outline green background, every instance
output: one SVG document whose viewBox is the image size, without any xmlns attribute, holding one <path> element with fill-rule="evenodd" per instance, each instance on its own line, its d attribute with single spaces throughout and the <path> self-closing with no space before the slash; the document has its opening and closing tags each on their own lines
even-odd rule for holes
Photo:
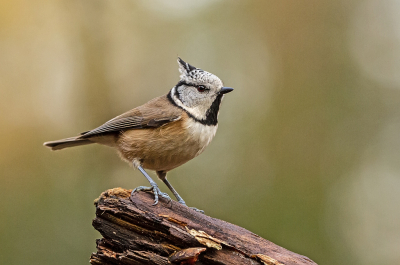
<svg viewBox="0 0 400 265">
<path fill-rule="evenodd" d="M 53 152 L 42 146 L 43 142 L 72 136 L 95 127 L 121 113 L 169 91 L 179 80 L 177 56 L 198 67 L 217 75 L 235 91 L 225 97 L 219 117 L 219 130 L 212 143 L 201 156 L 170 172 L 169 179 L 189 205 L 205 210 L 208 215 L 242 226 L 279 245 L 309 257 L 319 264 L 400 264 L 400 5 L 398 1 L 352 1 L 338 0 L 272 1 L 84 0 L 31 1 L 27 0 L 6 1 L 0 0 L 0 264 L 88 264 L 90 253 L 95 251 L 95 239 L 101 236 L 90 226 L 94 215 L 93 201 L 104 190 L 115 187 L 131 188 L 147 184 L 144 177 L 119 159 L 112 149 L 95 145 Z M 163 192 L 168 189 L 160 183 Z"/>
</svg>

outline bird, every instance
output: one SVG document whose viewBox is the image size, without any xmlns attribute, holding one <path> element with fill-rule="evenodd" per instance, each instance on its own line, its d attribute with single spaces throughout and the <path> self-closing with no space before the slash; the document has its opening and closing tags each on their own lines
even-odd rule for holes
<svg viewBox="0 0 400 265">
<path fill-rule="evenodd" d="M 112 147 L 116 150 L 121 159 L 140 171 L 147 179 L 151 187 L 140 186 L 132 190 L 131 195 L 139 191 L 152 191 L 154 195 L 154 206 L 158 203 L 160 197 L 171 200 L 168 194 L 161 192 L 157 184 L 144 169 L 155 171 L 158 177 L 169 189 L 180 204 L 187 206 L 185 202 L 167 179 L 167 173 L 201 154 L 215 136 L 218 126 L 218 116 L 221 103 L 225 95 L 234 89 L 230 87 L 225 87 L 220 78 L 213 74 L 191 65 L 178 57 L 177 61 L 179 66 L 180 80 L 167 94 L 155 98 L 140 106 L 130 110 L 106 122 L 100 126 L 89 131 L 84 132 L 77 136 L 54 141 L 45 142 L 44 146 L 56 150 L 95 143 Z M 204 212 L 193 207 L 189 207 L 197 211 Z"/>
</svg>

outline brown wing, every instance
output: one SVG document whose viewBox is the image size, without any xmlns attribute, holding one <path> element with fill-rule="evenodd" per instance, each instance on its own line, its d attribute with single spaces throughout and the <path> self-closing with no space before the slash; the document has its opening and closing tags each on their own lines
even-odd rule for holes
<svg viewBox="0 0 400 265">
<path fill-rule="evenodd" d="M 152 100 L 143 105 L 131 110 L 108 121 L 102 125 L 90 131 L 82 133 L 79 138 L 86 138 L 106 133 L 118 132 L 129 129 L 139 129 L 153 127 L 159 127 L 167 123 L 180 119 L 181 115 L 181 110 L 171 104 L 168 100 L 166 95 L 159 97 Z"/>
</svg>

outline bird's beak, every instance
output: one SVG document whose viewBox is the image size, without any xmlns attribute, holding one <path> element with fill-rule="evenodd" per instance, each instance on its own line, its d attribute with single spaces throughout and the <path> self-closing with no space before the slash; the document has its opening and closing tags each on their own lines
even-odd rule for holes
<svg viewBox="0 0 400 265">
<path fill-rule="evenodd" d="M 219 90 L 219 94 L 225 94 L 230 92 L 234 90 L 233 88 L 229 87 L 222 87 L 220 91 Z"/>
</svg>

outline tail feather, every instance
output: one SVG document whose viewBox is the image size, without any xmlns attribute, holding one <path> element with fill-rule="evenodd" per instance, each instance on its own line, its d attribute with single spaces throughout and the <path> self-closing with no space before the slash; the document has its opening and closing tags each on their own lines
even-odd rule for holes
<svg viewBox="0 0 400 265">
<path fill-rule="evenodd" d="M 82 139 L 78 137 L 80 136 L 75 136 L 77 137 L 73 137 L 59 140 L 55 141 L 46 142 L 45 141 L 44 146 L 51 148 L 53 150 L 59 150 L 64 148 L 77 146 L 90 144 L 93 143 L 93 142 L 87 139 Z"/>
</svg>

